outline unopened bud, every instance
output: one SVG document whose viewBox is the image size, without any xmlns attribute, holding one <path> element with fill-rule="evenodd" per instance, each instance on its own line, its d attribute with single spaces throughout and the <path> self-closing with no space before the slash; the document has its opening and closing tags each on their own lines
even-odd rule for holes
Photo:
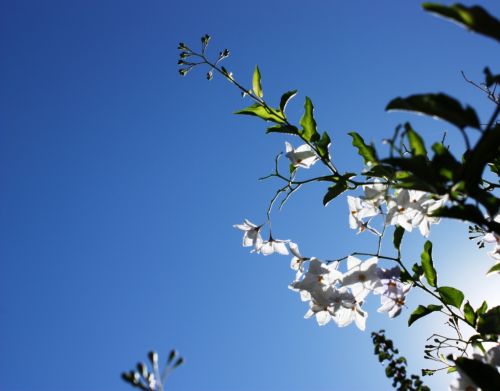
<svg viewBox="0 0 500 391">
<path fill-rule="evenodd" d="M 158 363 L 158 354 L 156 352 L 152 351 L 148 353 L 148 357 L 151 362 L 151 363 L 156 364 Z"/>
</svg>

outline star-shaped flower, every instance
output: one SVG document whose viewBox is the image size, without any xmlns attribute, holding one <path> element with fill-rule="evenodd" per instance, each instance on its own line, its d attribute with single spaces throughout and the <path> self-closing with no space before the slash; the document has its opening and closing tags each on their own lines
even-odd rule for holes
<svg viewBox="0 0 500 391">
<path fill-rule="evenodd" d="M 285 142 L 286 152 L 285 156 L 289 159 L 294 167 L 302 167 L 307 169 L 311 167 L 319 158 L 312 148 L 308 145 L 304 144 L 295 149 L 293 147 L 289 142 Z"/>
<path fill-rule="evenodd" d="M 350 255 L 347 260 L 348 271 L 343 277 L 342 282 L 343 286 L 350 288 L 354 296 L 358 301 L 365 297 L 367 293 L 380 285 L 379 269 L 377 265 L 378 261 L 378 257 L 373 257 L 363 262 L 362 261 Z"/>
<path fill-rule="evenodd" d="M 239 229 L 244 232 L 243 239 L 243 247 L 249 247 L 253 246 L 254 250 L 258 250 L 263 244 L 263 240 L 260 234 L 260 230 L 262 225 L 258 226 L 252 223 L 249 220 L 245 219 L 243 224 L 237 224 L 232 227 Z"/>
</svg>

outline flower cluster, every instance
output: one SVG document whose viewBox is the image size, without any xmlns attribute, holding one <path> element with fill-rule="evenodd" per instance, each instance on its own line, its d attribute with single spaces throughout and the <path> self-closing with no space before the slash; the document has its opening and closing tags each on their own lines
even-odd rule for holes
<svg viewBox="0 0 500 391">
<path fill-rule="evenodd" d="M 445 205 L 447 197 L 437 197 L 423 191 L 402 189 L 396 191 L 392 194 L 390 194 L 386 185 L 375 181 L 375 183 L 363 186 L 364 196 L 360 197 L 356 197 L 348 196 L 349 214 L 349 224 L 351 229 L 358 229 L 358 233 L 367 230 L 375 234 L 380 235 L 376 229 L 372 228 L 369 224 L 372 218 L 378 215 L 384 215 L 386 225 L 398 225 L 411 232 L 413 228 L 418 228 L 423 236 L 428 237 L 430 230 L 430 225 L 435 224 L 439 222 L 439 218 L 432 216 L 433 212 Z"/>
<path fill-rule="evenodd" d="M 260 232 L 262 225 L 258 226 L 245 219 L 243 224 L 238 224 L 234 227 L 244 232 L 243 239 L 243 247 L 253 247 L 252 252 L 268 255 L 274 253 L 288 255 L 290 251 L 293 255 L 290 266 L 296 273 L 294 281 L 289 285 L 290 289 L 299 292 L 302 301 L 309 302 L 309 308 L 304 318 L 315 317 L 319 325 L 324 325 L 332 321 L 340 327 L 344 327 L 354 322 L 360 330 L 364 330 L 368 314 L 362 307 L 369 293 L 372 292 L 381 296 L 381 306 L 377 312 L 387 312 L 390 318 L 399 315 L 404 305 L 406 296 L 412 285 L 401 282 L 399 277 L 400 269 L 396 267 L 388 270 L 378 267 L 378 257 L 373 257 L 363 262 L 353 256 L 347 256 L 347 269 L 344 274 L 339 269 L 340 261 L 324 262 L 314 257 L 305 257 L 301 255 L 297 244 L 287 240 L 276 240 L 269 236 L 269 240 L 265 241 L 261 238 Z"/>
</svg>

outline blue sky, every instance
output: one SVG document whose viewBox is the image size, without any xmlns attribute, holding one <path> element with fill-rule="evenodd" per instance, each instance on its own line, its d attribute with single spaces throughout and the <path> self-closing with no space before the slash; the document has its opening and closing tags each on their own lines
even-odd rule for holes
<svg viewBox="0 0 500 391">
<path fill-rule="evenodd" d="M 177 42 L 198 45 L 201 34 L 212 34 L 212 54 L 226 47 L 233 52 L 226 65 L 242 83 L 249 81 L 255 64 L 259 63 L 266 99 L 276 103 L 283 92 L 296 88 L 300 93 L 289 106 L 289 116 L 298 122 L 306 94 L 314 100 L 319 128 L 331 132 L 333 160 L 345 171 L 362 167 L 346 133 L 355 130 L 378 145 L 399 123 L 409 119 L 428 140 L 440 138 L 444 130 L 451 144 L 460 148 L 460 140 L 449 125 L 428 119 L 384 112 L 385 104 L 394 97 L 419 92 L 445 91 L 476 107 L 483 121 L 492 110 L 484 96 L 461 79 L 460 70 L 480 82 L 485 64 L 496 72 L 500 67 L 497 44 L 422 12 L 418 1 L 339 2 L 257 1 L 241 3 L 226 1 L 201 2 L 147 1 L 19 1 L 0 4 L 0 86 L 0 269 L 0 390 L 127 390 L 118 376 L 155 348 L 163 357 L 175 346 L 187 360 L 166 385 L 173 390 L 342 390 L 391 389 L 373 353 L 368 331 L 385 328 L 416 370 L 429 364 L 421 359 L 425 337 L 439 325 L 439 318 L 426 319 L 408 329 L 405 324 L 410 309 L 427 299 L 414 292 L 403 315 L 392 322 L 376 312 L 377 298 L 370 300 L 367 333 L 354 328 L 318 327 L 314 320 L 301 319 L 308 308 L 287 286 L 293 279 L 288 257 L 255 255 L 240 246 L 242 235 L 231 227 L 245 218 L 263 223 L 267 206 L 278 184 L 256 180 L 272 171 L 274 156 L 284 149 L 285 136 L 265 136 L 263 122 L 230 114 L 247 104 L 231 86 L 219 77 L 208 83 L 198 69 L 182 79 L 177 72 Z M 342 198 L 325 209 L 320 202 L 326 189 L 317 184 L 298 193 L 272 221 L 276 237 L 297 240 L 303 253 L 329 259 L 373 248 L 373 239 L 357 236 L 347 228 L 347 204 Z M 467 225 L 444 222 L 431 233 L 441 279 L 462 288 L 477 306 L 484 294 L 498 304 L 493 279 L 482 276 L 492 263 L 467 240 Z M 418 257 L 423 240 L 416 232 L 405 248 L 410 258 Z M 434 377 L 428 383 L 441 390 L 450 379 Z M 493 14 L 500 15 L 499 2 L 481 1 Z"/>
</svg>

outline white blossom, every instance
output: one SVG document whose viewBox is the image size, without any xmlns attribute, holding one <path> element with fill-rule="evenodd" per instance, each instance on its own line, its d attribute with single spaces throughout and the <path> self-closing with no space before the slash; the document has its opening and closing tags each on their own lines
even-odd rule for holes
<svg viewBox="0 0 500 391">
<path fill-rule="evenodd" d="M 371 202 L 375 206 L 380 206 L 385 200 L 387 194 L 388 186 L 382 183 L 377 179 L 375 179 L 375 183 L 371 184 L 363 185 L 363 189 L 365 194 L 363 199 Z"/>
<path fill-rule="evenodd" d="M 379 214 L 379 210 L 372 202 L 364 200 L 360 198 L 356 197 L 348 196 L 347 198 L 349 209 L 349 225 L 351 229 L 358 229 L 358 233 L 362 232 L 367 229 L 372 232 L 378 235 L 380 234 L 372 228 L 368 226 L 368 222 L 364 221 L 361 219 L 375 216 Z"/>
<path fill-rule="evenodd" d="M 377 265 L 378 261 L 378 257 L 373 257 L 363 262 L 362 261 L 350 255 L 347 260 L 348 271 L 346 273 L 343 277 L 342 282 L 343 286 L 350 288 L 356 300 L 360 300 L 366 296 L 369 292 L 380 285 L 379 269 Z"/>
<path fill-rule="evenodd" d="M 285 156 L 290 160 L 292 165 L 296 167 L 310 168 L 319 158 L 312 148 L 308 145 L 304 144 L 295 149 L 293 147 L 289 142 L 285 142 L 286 152 Z"/>
<path fill-rule="evenodd" d="M 259 253 L 265 256 L 270 255 L 276 252 L 277 253 L 283 255 L 288 255 L 289 253 L 286 244 L 289 240 L 283 240 L 275 239 L 270 236 L 268 240 L 263 242 L 260 247 L 255 249 L 255 252 Z"/>
<path fill-rule="evenodd" d="M 262 225 L 258 226 L 252 223 L 249 220 L 245 219 L 243 224 L 237 224 L 232 227 L 239 229 L 244 232 L 243 239 L 243 247 L 248 247 L 253 246 L 255 251 L 259 249 L 263 245 L 263 240 L 260 234 L 260 230 Z"/>
</svg>

